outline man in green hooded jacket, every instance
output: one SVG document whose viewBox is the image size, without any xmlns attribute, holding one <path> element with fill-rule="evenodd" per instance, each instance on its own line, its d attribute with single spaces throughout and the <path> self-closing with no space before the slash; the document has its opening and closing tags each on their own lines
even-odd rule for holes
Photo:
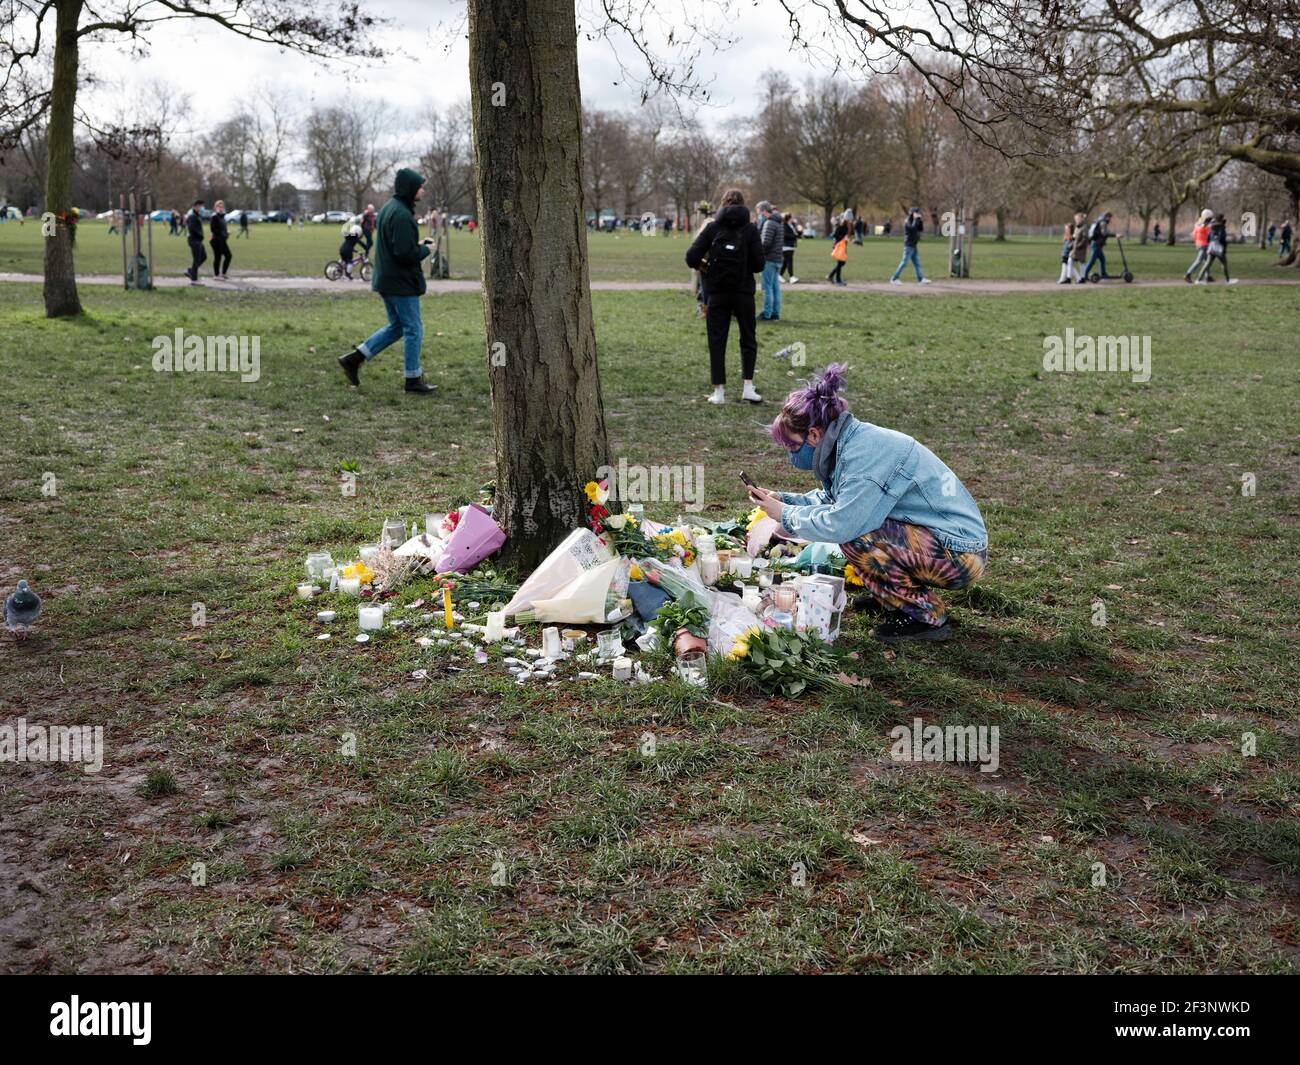
<svg viewBox="0 0 1300 1065">
<path fill-rule="evenodd" d="M 413 169 L 401 168 L 395 176 L 393 196 L 380 211 L 375 222 L 375 252 L 371 289 L 381 295 L 389 323 L 338 360 L 350 384 L 359 387 L 358 371 L 363 364 L 400 338 L 404 347 L 405 391 L 420 394 L 431 393 L 435 388 L 424 381 L 421 367 L 422 325 L 420 297 L 427 290 L 420 263 L 431 254 L 431 239 L 421 240 L 414 206 L 422 197 L 425 178 Z"/>
</svg>

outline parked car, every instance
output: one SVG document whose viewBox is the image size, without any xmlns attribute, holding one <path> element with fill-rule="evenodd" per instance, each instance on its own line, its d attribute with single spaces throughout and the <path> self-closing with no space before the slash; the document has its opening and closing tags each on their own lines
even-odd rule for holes
<svg viewBox="0 0 1300 1065">
<path fill-rule="evenodd" d="M 280 223 L 285 224 L 290 223 L 293 219 L 291 212 L 281 210 L 268 213 L 263 220 L 269 223 Z"/>
<path fill-rule="evenodd" d="M 327 223 L 335 223 L 340 224 L 351 221 L 353 216 L 350 212 L 335 210 L 325 212 L 322 220 Z"/>
<path fill-rule="evenodd" d="M 153 221 L 160 222 L 166 222 L 170 221 L 171 213 L 170 209 L 159 209 L 152 212 L 150 217 Z"/>
</svg>

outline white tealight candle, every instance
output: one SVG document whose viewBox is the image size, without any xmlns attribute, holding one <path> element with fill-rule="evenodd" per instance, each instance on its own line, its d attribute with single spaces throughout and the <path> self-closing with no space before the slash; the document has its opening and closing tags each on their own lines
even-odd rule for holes
<svg viewBox="0 0 1300 1065">
<path fill-rule="evenodd" d="M 752 575 L 753 563 L 752 557 L 744 556 L 739 556 L 732 559 L 732 571 L 736 576 L 746 580 L 750 579 Z"/>
<path fill-rule="evenodd" d="M 384 612 L 381 606 L 360 606 L 359 611 L 359 627 L 364 631 L 377 630 L 383 628 Z"/>
<path fill-rule="evenodd" d="M 499 611 L 489 611 L 486 616 L 485 640 L 489 642 L 498 642 L 504 638 L 505 619 L 506 615 L 505 610 Z"/>
<path fill-rule="evenodd" d="M 613 679 L 620 681 L 626 681 L 630 680 L 632 676 L 633 664 L 631 659 L 624 656 L 615 659 L 612 669 Z"/>
<path fill-rule="evenodd" d="M 315 589 L 313 585 L 309 583 L 297 584 L 297 594 L 300 599 L 309 599 L 313 596 Z"/>
<path fill-rule="evenodd" d="M 340 578 L 338 582 L 338 589 L 341 594 L 351 596 L 359 596 L 361 589 L 361 581 L 359 577 L 351 578 Z"/>
<path fill-rule="evenodd" d="M 380 548 L 374 545 L 363 545 L 359 547 L 359 557 L 362 562 L 367 561 L 375 556 Z"/>
</svg>

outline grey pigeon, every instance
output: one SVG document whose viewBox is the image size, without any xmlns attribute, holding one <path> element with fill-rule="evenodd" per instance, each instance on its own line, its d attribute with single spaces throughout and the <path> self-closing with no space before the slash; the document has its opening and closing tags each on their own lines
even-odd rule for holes
<svg viewBox="0 0 1300 1065">
<path fill-rule="evenodd" d="M 16 589 L 6 600 L 4 606 L 4 614 L 6 627 L 15 634 L 16 639 L 25 637 L 33 624 L 41 614 L 42 604 L 40 597 L 31 590 L 26 580 L 19 580 Z"/>
</svg>

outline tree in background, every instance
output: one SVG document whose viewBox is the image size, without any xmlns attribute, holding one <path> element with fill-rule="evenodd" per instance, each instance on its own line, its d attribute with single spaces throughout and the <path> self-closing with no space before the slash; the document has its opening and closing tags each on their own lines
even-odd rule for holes
<svg viewBox="0 0 1300 1065">
<path fill-rule="evenodd" d="M 47 118 L 47 168 L 44 207 L 61 221 L 54 236 L 44 242 L 44 307 L 49 318 L 81 313 L 76 283 L 72 242 L 67 224 L 75 165 L 75 119 L 78 84 L 84 74 L 80 65 L 81 40 L 99 41 L 125 36 L 140 45 L 150 27 L 182 19 L 199 19 L 235 34 L 317 57 L 377 55 L 367 40 L 376 20 L 363 13 L 357 0 L 328 5 L 302 0 L 230 0 L 218 8 L 202 0 L 103 0 L 92 5 L 85 0 L 47 0 L 40 4 L 22 5 L 0 28 L 0 143 L 12 145 L 28 128 Z M 53 78 L 44 73 L 48 62 Z"/>
<path fill-rule="evenodd" d="M 450 106 L 443 115 L 432 109 L 427 120 L 429 133 L 426 147 L 421 156 L 422 173 L 426 176 L 430 204 L 440 210 L 459 212 L 472 210 L 475 185 L 472 140 L 472 120 L 468 104 L 463 102 Z"/>
</svg>

